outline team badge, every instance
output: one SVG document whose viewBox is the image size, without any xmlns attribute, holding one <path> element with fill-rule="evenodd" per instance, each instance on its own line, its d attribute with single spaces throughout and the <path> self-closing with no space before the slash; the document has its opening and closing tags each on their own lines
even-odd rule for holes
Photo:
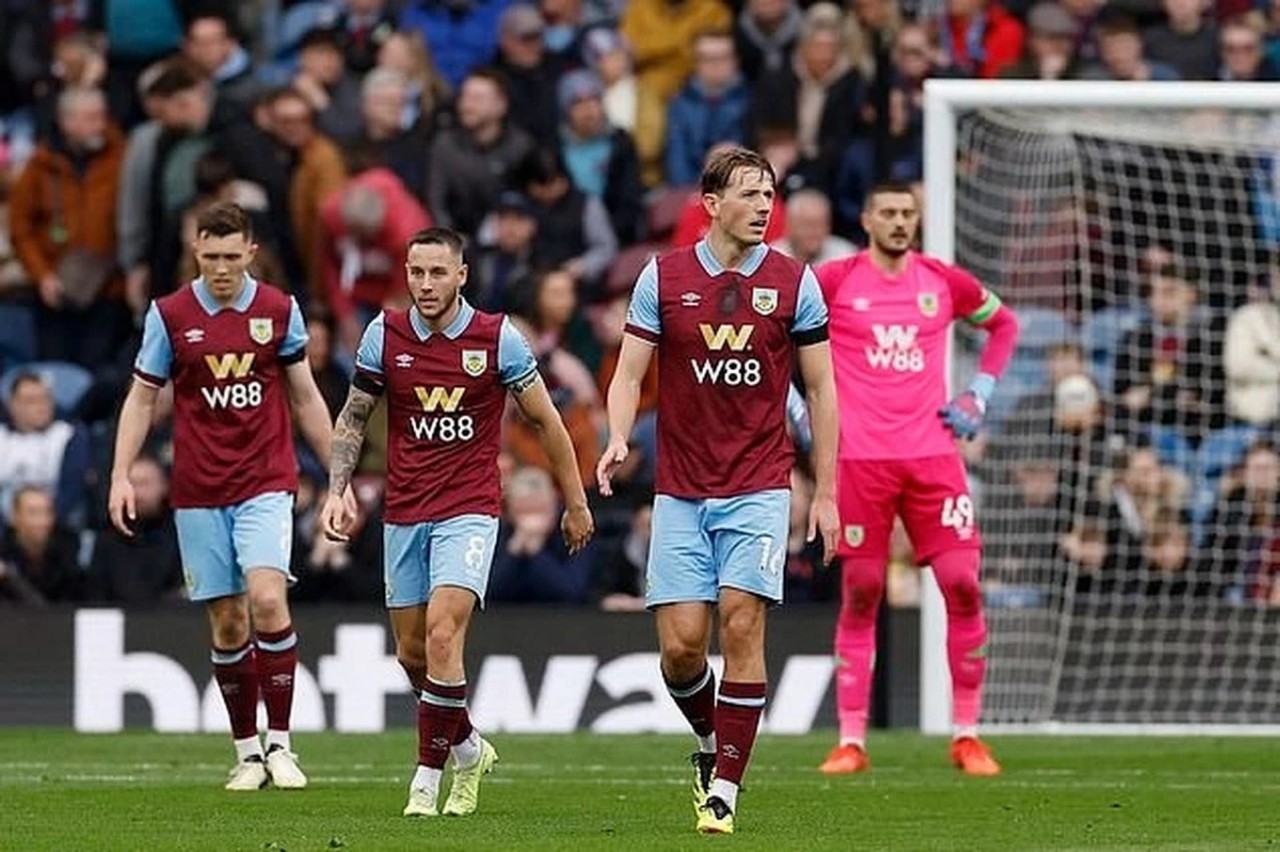
<svg viewBox="0 0 1280 852">
<path fill-rule="evenodd" d="M 273 320 L 270 318 L 249 318 L 249 333 L 252 340 L 261 345 L 265 345 L 269 343 L 273 336 Z"/>
<path fill-rule="evenodd" d="M 855 548 L 860 547 L 864 540 L 865 535 L 863 525 L 846 525 L 844 531 L 844 537 L 847 544 L 851 547 Z"/>
<path fill-rule="evenodd" d="M 927 317 L 933 317 L 937 315 L 938 309 L 938 298 L 936 293 L 920 293 L 918 296 L 918 305 L 921 313 Z"/>
<path fill-rule="evenodd" d="M 485 371 L 488 363 L 486 350 L 466 350 L 464 349 L 461 356 L 463 369 L 469 376 L 478 377 L 482 375 Z"/>
<path fill-rule="evenodd" d="M 754 309 L 758 314 L 766 316 L 772 314 L 776 309 L 778 302 L 778 290 L 770 288 L 753 288 L 752 293 L 752 305 Z"/>
</svg>

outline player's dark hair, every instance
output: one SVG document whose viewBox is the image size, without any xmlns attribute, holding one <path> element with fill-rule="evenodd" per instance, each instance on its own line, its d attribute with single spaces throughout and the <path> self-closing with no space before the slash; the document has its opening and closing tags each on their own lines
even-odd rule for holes
<svg viewBox="0 0 1280 852">
<path fill-rule="evenodd" d="M 888 194 L 906 194 L 914 196 L 914 191 L 912 186 L 908 183 L 900 181 L 886 181 L 875 184 L 867 193 L 865 197 L 865 207 L 869 209 L 877 195 Z"/>
<path fill-rule="evenodd" d="M 199 69 L 189 60 L 183 57 L 175 57 L 165 62 L 144 93 L 147 97 L 166 98 L 198 87 L 204 83 L 205 79 Z"/>
<path fill-rule="evenodd" d="M 447 247 L 454 256 L 462 263 L 466 246 L 466 241 L 462 234 L 449 228 L 433 227 L 418 232 L 410 240 L 407 247 L 410 251 L 415 245 L 439 245 Z"/>
<path fill-rule="evenodd" d="M 772 184 L 776 186 L 776 175 L 772 166 L 764 156 L 753 150 L 742 147 L 730 147 L 716 153 L 710 157 L 703 170 L 700 182 L 701 194 L 706 195 L 722 195 L 729 185 L 735 172 L 740 169 L 754 169 L 767 176 Z"/>
<path fill-rule="evenodd" d="M 199 215 L 196 225 L 196 235 L 206 234 L 216 237 L 224 237 L 239 233 L 243 235 L 247 241 L 251 241 L 253 237 L 252 223 L 248 214 L 239 206 L 230 202 L 219 202 L 211 205 Z"/>
</svg>

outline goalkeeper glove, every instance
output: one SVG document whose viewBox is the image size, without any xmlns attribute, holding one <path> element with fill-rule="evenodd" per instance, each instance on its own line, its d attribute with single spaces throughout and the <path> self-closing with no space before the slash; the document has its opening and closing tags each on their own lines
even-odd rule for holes
<svg viewBox="0 0 1280 852">
<path fill-rule="evenodd" d="M 982 427 L 988 399 L 995 388 L 995 378 L 986 374 L 978 374 L 968 389 L 939 410 L 939 416 L 956 437 L 967 440 L 975 438 Z"/>
</svg>

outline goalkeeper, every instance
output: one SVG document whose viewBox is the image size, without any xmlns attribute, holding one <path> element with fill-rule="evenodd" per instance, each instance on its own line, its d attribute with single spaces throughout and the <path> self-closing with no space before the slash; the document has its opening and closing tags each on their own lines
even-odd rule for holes
<svg viewBox="0 0 1280 852">
<path fill-rule="evenodd" d="M 900 514 L 921 562 L 932 566 L 946 602 L 947 650 L 952 682 L 954 735 L 951 762 L 968 775 L 996 775 L 1001 769 L 977 735 L 985 660 L 986 631 L 979 580 L 981 545 L 965 470 L 954 438 L 973 439 L 981 428 L 986 404 L 1015 347 L 1019 327 L 1013 312 L 966 271 L 913 251 L 919 225 L 919 205 L 908 185 L 885 184 L 869 193 L 861 220 L 871 242 L 867 250 L 826 264 L 815 270 L 830 312 L 830 337 L 841 423 L 837 482 L 843 563 L 842 603 L 835 637 L 840 742 L 820 769 L 831 775 L 869 770 L 865 739 L 875 651 L 876 619 L 884 587 L 894 515 Z M 973 383 L 948 403 L 946 396 L 947 342 L 951 324 L 958 317 L 990 333 Z"/>
</svg>

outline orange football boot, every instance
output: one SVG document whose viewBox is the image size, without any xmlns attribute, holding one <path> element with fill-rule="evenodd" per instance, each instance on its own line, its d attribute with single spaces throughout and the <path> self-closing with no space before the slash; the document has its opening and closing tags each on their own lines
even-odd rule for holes
<svg viewBox="0 0 1280 852">
<path fill-rule="evenodd" d="M 968 775 L 986 777 L 995 776 L 1001 774 L 1001 767 L 992 755 L 989 748 L 977 737 L 965 736 L 953 740 L 950 751 L 950 756 L 953 763 L 960 771 Z"/>
<path fill-rule="evenodd" d="M 866 751 L 860 746 L 853 744 L 841 744 L 834 748 L 819 768 L 820 772 L 829 775 L 852 774 L 869 771 L 871 767 Z"/>
</svg>

